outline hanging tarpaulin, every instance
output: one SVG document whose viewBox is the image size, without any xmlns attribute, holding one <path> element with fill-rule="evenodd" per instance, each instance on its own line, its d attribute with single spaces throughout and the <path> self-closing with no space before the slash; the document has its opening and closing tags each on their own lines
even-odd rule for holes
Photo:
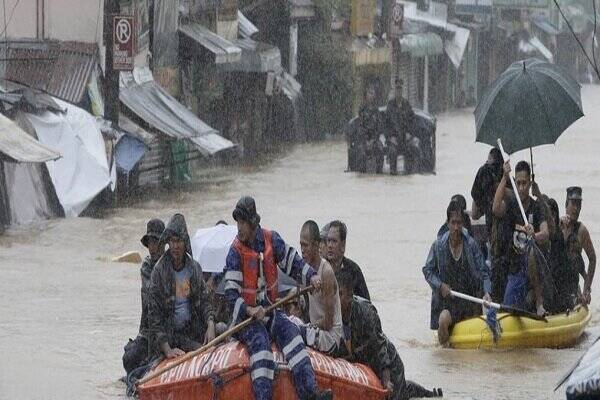
<svg viewBox="0 0 600 400">
<path fill-rule="evenodd" d="M 66 217 L 77 217 L 101 191 L 111 184 L 111 177 L 108 165 L 104 140 L 94 117 L 84 110 L 55 98 L 59 105 L 66 109 L 67 113 L 54 113 L 47 111 L 40 114 L 25 114 L 33 126 L 40 142 L 59 151 L 62 155 L 61 159 L 46 164 L 58 198 L 64 210 Z"/>
<path fill-rule="evenodd" d="M 149 149 L 147 145 L 142 141 L 134 136 L 129 134 L 124 134 L 119 139 L 115 147 L 115 154 L 116 164 L 119 169 L 120 170 L 127 174 L 131 171 Z"/>
<path fill-rule="evenodd" d="M 187 157 L 188 159 L 188 149 L 185 141 L 181 140 L 177 140 L 172 143 L 171 148 L 171 153 L 173 162 L 172 173 L 175 182 L 187 182 L 191 180 L 189 172 Z"/>
</svg>

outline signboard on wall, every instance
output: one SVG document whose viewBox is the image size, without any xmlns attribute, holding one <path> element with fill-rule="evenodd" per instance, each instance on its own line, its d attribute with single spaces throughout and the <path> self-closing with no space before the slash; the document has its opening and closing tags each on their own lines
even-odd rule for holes
<svg viewBox="0 0 600 400">
<path fill-rule="evenodd" d="M 403 31 L 404 13 L 404 4 L 396 2 L 396 0 L 392 0 L 390 7 L 389 20 L 389 24 L 388 35 L 391 37 L 400 37 Z"/>
<path fill-rule="evenodd" d="M 238 17 L 238 7 L 237 0 L 222 0 L 217 4 L 219 4 L 217 9 L 218 17 L 218 21 L 237 21 Z"/>
<path fill-rule="evenodd" d="M 367 36 L 374 31 L 374 23 L 376 8 L 376 0 L 352 0 L 351 5 L 351 17 L 350 26 L 351 34 L 355 36 Z"/>
<path fill-rule="evenodd" d="M 134 60 L 136 53 L 135 26 L 135 18 L 131 16 L 118 15 L 113 17 L 113 70 L 130 71 L 134 69 Z"/>
<path fill-rule="evenodd" d="M 492 0 L 456 0 L 455 7 L 455 13 L 465 15 L 487 15 L 491 13 L 492 9 Z"/>
<path fill-rule="evenodd" d="M 543 8 L 547 8 L 549 3 L 548 0 L 493 0 L 493 6 L 496 7 L 518 9 Z"/>
<path fill-rule="evenodd" d="M 120 0 L 120 12 L 124 15 L 130 15 L 134 17 L 136 21 L 135 34 L 136 32 L 136 54 L 149 49 L 149 32 L 150 28 L 149 21 L 149 0 Z"/>
</svg>

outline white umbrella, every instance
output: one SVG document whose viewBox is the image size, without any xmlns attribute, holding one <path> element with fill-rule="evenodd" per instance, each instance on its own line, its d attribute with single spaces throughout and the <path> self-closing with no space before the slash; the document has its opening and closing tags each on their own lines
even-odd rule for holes
<svg viewBox="0 0 600 400">
<path fill-rule="evenodd" d="M 227 257 L 230 247 L 234 240 L 237 234 L 237 227 L 232 225 L 223 225 L 221 224 L 216 226 L 197 230 L 191 241 L 192 250 L 194 259 L 201 265 L 203 272 L 221 273 L 225 266 Z"/>
</svg>

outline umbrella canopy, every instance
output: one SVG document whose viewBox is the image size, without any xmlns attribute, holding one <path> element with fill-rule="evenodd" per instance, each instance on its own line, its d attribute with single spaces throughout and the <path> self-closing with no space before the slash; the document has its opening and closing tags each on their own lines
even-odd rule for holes
<svg viewBox="0 0 600 400">
<path fill-rule="evenodd" d="M 537 59 L 528 59 L 513 64 L 492 84 L 475 109 L 475 114 L 477 133 L 476 141 L 495 146 L 499 137 L 502 141 L 506 152 L 510 153 L 544 144 L 553 144 L 569 126 L 583 115 L 580 91 L 580 85 L 560 67 Z"/>
<path fill-rule="evenodd" d="M 223 271 L 227 255 L 232 244 L 237 234 L 237 227 L 232 225 L 220 225 L 222 224 L 213 227 L 197 230 L 191 241 L 192 250 L 194 259 L 201 265 L 203 272 L 219 273 Z"/>
</svg>

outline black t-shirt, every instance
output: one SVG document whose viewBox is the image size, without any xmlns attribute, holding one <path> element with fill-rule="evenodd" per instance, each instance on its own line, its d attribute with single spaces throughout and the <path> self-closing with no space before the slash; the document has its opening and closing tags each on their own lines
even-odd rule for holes
<svg viewBox="0 0 600 400">
<path fill-rule="evenodd" d="M 529 199 L 528 205 L 525 211 L 529 223 L 533 225 L 535 232 L 539 232 L 541 224 L 546 221 L 545 216 L 539 203 L 539 202 L 530 197 Z M 507 204 L 506 217 L 509 228 L 514 232 L 516 225 L 525 226 L 516 197 L 512 197 Z"/>
<path fill-rule="evenodd" d="M 516 225 L 524 226 L 525 225 L 515 196 L 508 202 L 505 216 L 508 227 L 511 233 L 509 249 L 512 249 L 509 253 L 510 263 L 509 269 L 510 273 L 517 273 L 522 267 L 523 258 L 513 251 L 512 241 Z M 530 224 L 532 224 L 536 233 L 540 231 L 540 227 L 543 222 L 545 222 L 545 216 L 539 203 L 539 202 L 530 197 L 528 206 L 524 210 Z"/>
<path fill-rule="evenodd" d="M 492 219 L 492 206 L 496 188 L 496 184 L 499 182 L 500 178 L 496 172 L 497 168 L 492 165 L 486 163 L 483 166 L 479 168 L 472 186 L 471 193 L 472 198 L 481 209 L 485 216 L 488 233 L 491 231 Z"/>
</svg>

